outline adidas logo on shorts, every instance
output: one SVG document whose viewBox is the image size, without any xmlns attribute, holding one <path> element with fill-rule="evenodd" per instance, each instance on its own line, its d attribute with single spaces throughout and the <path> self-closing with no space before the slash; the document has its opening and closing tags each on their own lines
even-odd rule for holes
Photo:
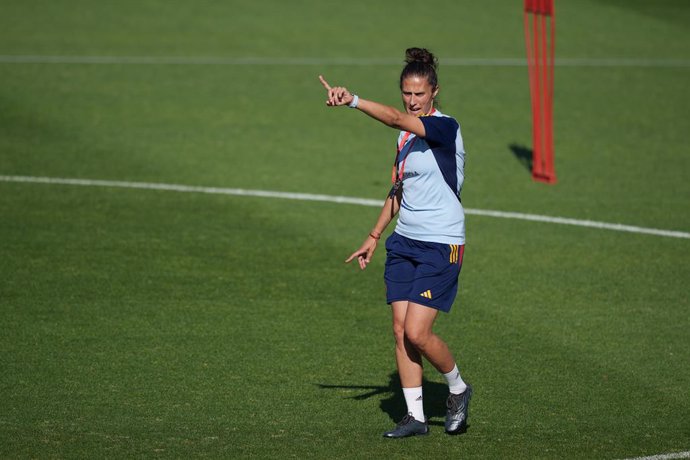
<svg viewBox="0 0 690 460">
<path fill-rule="evenodd" d="M 428 290 L 420 294 L 420 296 L 430 299 L 432 299 L 432 294 L 430 290 Z"/>
</svg>

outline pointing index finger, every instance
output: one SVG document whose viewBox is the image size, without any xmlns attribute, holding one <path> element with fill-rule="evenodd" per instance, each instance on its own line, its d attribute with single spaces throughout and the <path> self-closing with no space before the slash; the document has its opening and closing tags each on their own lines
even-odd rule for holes
<svg viewBox="0 0 690 460">
<path fill-rule="evenodd" d="M 319 79 L 322 84 L 325 88 L 326 89 L 330 91 L 331 89 L 330 85 L 329 85 L 323 77 L 322 75 L 319 75 Z"/>
</svg>

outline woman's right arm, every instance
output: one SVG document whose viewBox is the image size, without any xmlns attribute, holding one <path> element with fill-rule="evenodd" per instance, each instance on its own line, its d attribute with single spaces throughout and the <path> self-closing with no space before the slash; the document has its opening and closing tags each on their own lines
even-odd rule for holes
<svg viewBox="0 0 690 460">
<path fill-rule="evenodd" d="M 386 199 L 376 223 L 374 227 L 359 249 L 354 252 L 344 261 L 348 263 L 357 258 L 360 267 L 363 271 L 369 263 L 377 246 L 378 241 L 389 224 L 398 212 L 400 208 L 401 193 L 401 189 L 398 189 L 397 193 L 392 197 Z"/>
<path fill-rule="evenodd" d="M 323 76 L 319 76 L 320 81 L 327 91 L 328 95 L 327 105 L 332 107 L 341 106 L 348 106 L 356 108 L 371 117 L 390 127 L 401 130 L 410 132 L 422 138 L 426 137 L 425 126 L 419 117 L 410 115 L 393 107 L 373 101 L 357 98 L 356 105 L 352 106 L 351 103 L 355 102 L 355 95 L 344 87 L 331 87 Z"/>
</svg>

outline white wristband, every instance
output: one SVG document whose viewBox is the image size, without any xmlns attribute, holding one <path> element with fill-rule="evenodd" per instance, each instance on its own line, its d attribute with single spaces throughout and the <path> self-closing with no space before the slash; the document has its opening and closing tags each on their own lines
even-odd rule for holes
<svg viewBox="0 0 690 460">
<path fill-rule="evenodd" d="M 359 98 L 357 95 L 353 95 L 353 99 L 349 105 L 350 108 L 357 108 L 359 100 Z"/>
</svg>

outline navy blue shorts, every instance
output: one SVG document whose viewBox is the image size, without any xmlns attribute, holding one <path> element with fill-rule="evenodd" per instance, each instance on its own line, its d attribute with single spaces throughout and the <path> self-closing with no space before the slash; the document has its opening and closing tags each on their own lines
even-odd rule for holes
<svg viewBox="0 0 690 460">
<path fill-rule="evenodd" d="M 464 245 L 451 245 L 438 243 L 418 241 L 404 237 L 394 232 L 386 241 L 387 258 L 385 267 L 384 276 L 387 289 L 387 300 L 389 304 L 396 301 L 409 301 L 437 309 L 444 312 L 449 312 L 457 294 L 458 286 L 458 279 L 462 264 Z"/>
</svg>

